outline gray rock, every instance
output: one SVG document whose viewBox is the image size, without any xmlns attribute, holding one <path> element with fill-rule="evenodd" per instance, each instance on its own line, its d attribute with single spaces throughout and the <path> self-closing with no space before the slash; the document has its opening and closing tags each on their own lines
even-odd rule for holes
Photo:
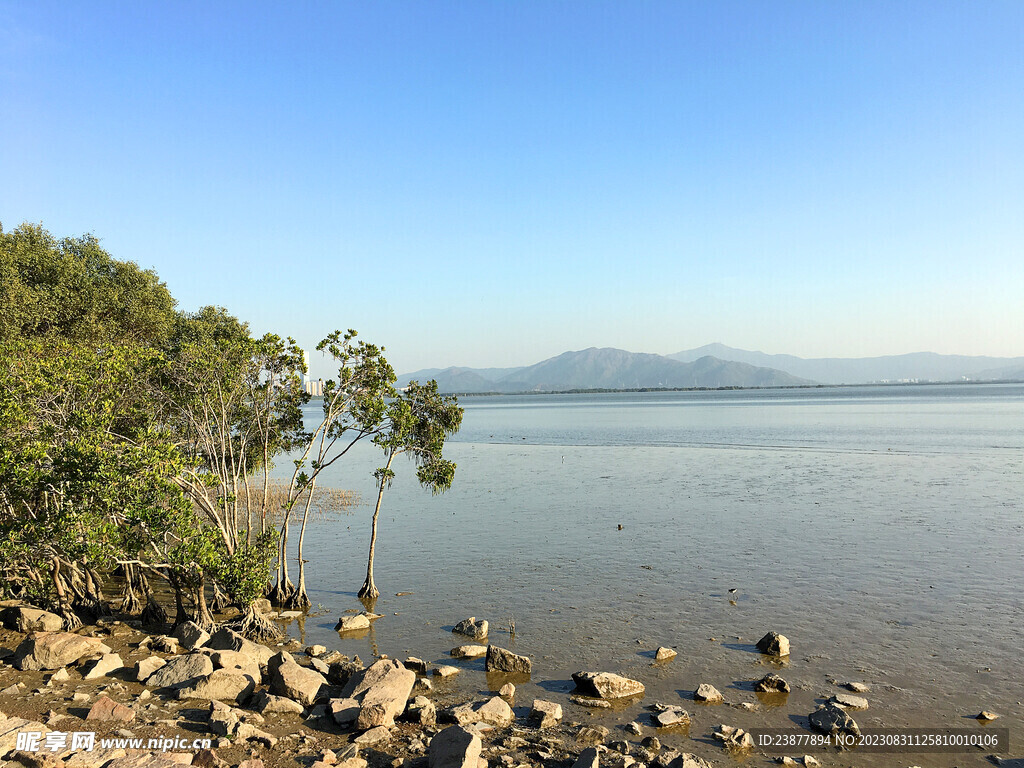
<svg viewBox="0 0 1024 768">
<path fill-rule="evenodd" d="M 393 726 L 395 717 L 404 711 L 416 679 L 416 674 L 394 659 L 380 659 L 368 668 L 363 676 L 363 680 L 354 687 L 351 697 L 360 699 L 360 712 L 357 721 L 357 729 L 367 729 L 382 726 L 389 727 Z"/>
<path fill-rule="evenodd" d="M 514 697 L 516 690 L 515 685 L 507 681 L 499 690 L 499 695 L 506 699 L 510 699 Z"/>
<path fill-rule="evenodd" d="M 595 746 L 602 745 L 609 735 L 609 729 L 603 726 L 583 726 L 576 732 L 576 742 L 581 745 L 590 745 Z"/>
<path fill-rule="evenodd" d="M 344 728 L 354 727 L 358 719 L 360 708 L 360 702 L 353 698 L 336 698 L 330 700 L 329 709 L 332 718 L 336 724 Z"/>
<path fill-rule="evenodd" d="M 389 728 L 384 726 L 374 726 L 364 732 L 354 739 L 354 743 L 360 746 L 375 746 L 391 740 L 392 736 Z"/>
<path fill-rule="evenodd" d="M 213 733 L 223 736 L 232 736 L 240 721 L 239 715 L 235 710 L 219 701 L 211 701 L 209 717 L 210 728 Z"/>
<path fill-rule="evenodd" d="M 327 684 L 326 679 L 319 673 L 314 670 L 302 667 L 293 662 L 282 664 L 277 668 L 271 679 L 270 688 L 271 693 L 293 699 L 307 707 L 313 704 L 321 687 Z"/>
<path fill-rule="evenodd" d="M 220 627 L 210 638 L 204 646 L 214 650 L 233 650 L 249 656 L 253 662 L 262 668 L 267 666 L 271 657 L 277 652 L 264 645 L 251 641 L 227 627 Z"/>
<path fill-rule="evenodd" d="M 789 693 L 791 689 L 787 681 L 778 675 L 773 673 L 769 673 L 755 683 L 754 688 L 755 692 L 776 693 Z"/>
<path fill-rule="evenodd" d="M 111 672 L 124 668 L 123 662 L 119 654 L 111 653 L 103 656 L 91 664 L 87 672 L 83 675 L 83 679 L 87 680 L 91 680 L 106 676 Z"/>
<path fill-rule="evenodd" d="M 453 676 L 459 673 L 459 668 L 451 665 L 439 665 L 433 669 L 433 674 L 438 677 L 445 678 Z"/>
<path fill-rule="evenodd" d="M 844 733 L 854 735 L 860 735 L 859 726 L 847 712 L 840 707 L 832 703 L 828 703 L 809 715 L 810 725 L 820 732 L 827 734 Z"/>
<path fill-rule="evenodd" d="M 425 661 L 416 657 L 408 657 L 404 663 L 404 666 L 409 669 L 418 674 L 426 674 L 428 665 Z"/>
<path fill-rule="evenodd" d="M 285 650 L 281 650 L 272 656 L 267 663 L 267 675 L 268 679 L 273 677 L 276 673 L 280 666 L 286 663 L 297 663 L 292 655 Z"/>
<path fill-rule="evenodd" d="M 486 671 L 496 671 L 529 675 L 532 671 L 532 662 L 528 657 L 515 654 L 505 649 L 489 644 L 487 651 L 485 666 Z"/>
<path fill-rule="evenodd" d="M 870 691 L 870 686 L 862 682 L 851 681 L 844 684 L 846 688 L 856 693 L 864 693 Z"/>
<path fill-rule="evenodd" d="M 743 750 L 752 749 L 755 745 L 753 738 L 749 733 L 740 728 L 723 724 L 714 732 L 713 736 L 717 739 L 723 742 L 723 746 L 725 746 Z"/>
<path fill-rule="evenodd" d="M 211 636 L 197 624 L 191 620 L 178 625 L 173 632 L 172 635 L 180 644 L 185 649 L 190 651 L 202 646 L 208 642 Z"/>
<path fill-rule="evenodd" d="M 533 726 L 541 729 L 551 727 L 561 720 L 563 716 L 562 708 L 559 704 L 544 700 L 536 699 L 528 716 L 528 722 Z"/>
<path fill-rule="evenodd" d="M 665 709 L 654 716 L 654 721 L 657 726 L 666 728 L 687 725 L 691 722 L 689 713 L 685 710 L 681 708 L 672 706 Z"/>
<path fill-rule="evenodd" d="M 757 649 L 762 653 L 768 655 L 781 657 L 790 655 L 790 642 L 785 636 L 771 630 L 756 643 Z"/>
<path fill-rule="evenodd" d="M 570 702 L 582 706 L 592 708 L 610 708 L 611 704 L 609 701 L 599 698 L 589 696 L 571 695 L 569 698 Z"/>
<path fill-rule="evenodd" d="M 433 737 L 430 743 L 428 755 L 428 768 L 477 768 L 482 746 L 481 740 L 479 736 L 460 726 L 456 725 L 445 729 Z"/>
<path fill-rule="evenodd" d="M 29 635 L 21 642 L 15 651 L 12 662 L 15 667 L 23 671 L 52 670 L 59 669 L 84 658 L 112 653 L 112 649 L 97 639 L 66 632 L 37 632 Z"/>
<path fill-rule="evenodd" d="M 667 647 L 659 647 L 655 654 L 655 660 L 661 662 L 670 660 L 676 657 L 677 653 L 674 649 Z"/>
<path fill-rule="evenodd" d="M 581 671 L 573 674 L 572 677 L 578 690 L 585 695 L 598 697 L 602 699 L 615 699 L 644 694 L 645 688 L 642 683 L 613 673 Z"/>
<path fill-rule="evenodd" d="M 41 632 L 60 632 L 63 628 L 63 621 L 60 616 L 44 610 L 28 606 L 17 605 L 4 608 L 0 613 L 0 620 L 6 628 L 22 633 Z"/>
<path fill-rule="evenodd" d="M 208 655 L 200 653 L 192 653 L 190 654 L 171 658 L 144 681 L 147 686 L 158 688 L 175 687 L 185 683 L 190 680 L 211 674 L 214 670 L 213 664 Z"/>
<path fill-rule="evenodd" d="M 720 704 L 724 702 L 724 696 L 713 686 L 706 683 L 701 683 L 694 693 L 694 700 L 708 704 Z"/>
<path fill-rule="evenodd" d="M 256 681 L 249 675 L 234 669 L 216 669 L 209 675 L 184 683 L 178 690 L 178 699 L 198 699 L 230 701 L 236 703 L 243 703 L 249 699 L 255 689 Z"/>
<path fill-rule="evenodd" d="M 259 665 L 248 655 L 237 651 L 225 650 L 218 650 L 209 654 L 216 669 L 239 670 L 243 673 L 252 677 L 257 685 L 261 683 L 262 679 Z"/>
<path fill-rule="evenodd" d="M 319 644 L 314 644 L 305 648 L 305 652 L 309 657 L 314 658 L 319 657 L 327 653 L 327 647 Z"/>
<path fill-rule="evenodd" d="M 471 617 L 460 622 L 454 627 L 452 631 L 479 640 L 486 638 L 489 626 L 487 620 L 481 620 L 477 621 L 475 617 Z"/>
</svg>

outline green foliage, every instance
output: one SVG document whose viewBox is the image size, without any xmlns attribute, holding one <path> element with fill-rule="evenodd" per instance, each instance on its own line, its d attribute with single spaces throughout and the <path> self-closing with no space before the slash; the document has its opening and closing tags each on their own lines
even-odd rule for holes
<svg viewBox="0 0 1024 768">
<path fill-rule="evenodd" d="M 119 342 L 159 344 L 169 337 L 175 318 L 174 301 L 166 287 L 151 270 L 142 270 L 135 263 L 114 260 L 92 235 L 58 239 L 39 226 L 26 223 L 9 232 L 0 231 L 0 338 L 7 340 L 42 337 L 98 343 Z"/>
<path fill-rule="evenodd" d="M 277 535 L 276 530 L 270 529 L 258 535 L 249 544 L 247 536 L 243 536 L 243 543 L 232 553 L 228 553 L 221 544 L 216 564 L 212 570 L 214 576 L 232 598 L 244 606 L 249 606 L 264 593 L 267 583 L 267 576 L 277 548 Z"/>
</svg>

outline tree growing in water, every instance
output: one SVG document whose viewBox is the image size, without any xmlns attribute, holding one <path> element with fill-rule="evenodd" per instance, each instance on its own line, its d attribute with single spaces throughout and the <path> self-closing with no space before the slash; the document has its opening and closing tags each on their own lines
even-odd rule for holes
<svg viewBox="0 0 1024 768">
<path fill-rule="evenodd" d="M 442 454 L 445 441 L 460 428 L 464 412 L 454 396 L 443 396 L 438 393 L 436 380 L 423 385 L 413 382 L 387 405 L 383 428 L 373 437 L 373 442 L 382 449 L 386 462 L 374 472 L 378 492 L 371 524 L 371 536 L 365 580 L 358 594 L 360 598 L 374 600 L 380 593 L 375 584 L 373 572 L 379 515 L 385 490 L 389 487 L 396 474 L 391 466 L 398 455 L 405 454 L 415 462 L 418 481 L 436 495 L 451 488 L 456 468 L 455 463 L 444 458 Z"/>
</svg>

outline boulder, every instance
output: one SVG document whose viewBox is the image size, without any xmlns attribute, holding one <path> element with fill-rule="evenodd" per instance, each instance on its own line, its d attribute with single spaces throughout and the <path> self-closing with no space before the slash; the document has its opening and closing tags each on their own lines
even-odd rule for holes
<svg viewBox="0 0 1024 768">
<path fill-rule="evenodd" d="M 405 667 L 418 674 L 426 674 L 428 665 L 425 661 L 416 657 L 408 657 L 404 663 Z"/>
<path fill-rule="evenodd" d="M 236 703 L 242 703 L 248 700 L 253 692 L 257 683 L 251 676 L 238 670 L 228 669 L 216 669 L 211 674 L 186 682 L 178 688 L 178 699 L 198 699 L 228 701 Z"/>
<path fill-rule="evenodd" d="M 335 630 L 342 633 L 364 630 L 370 628 L 370 621 L 364 614 L 357 614 L 355 615 L 341 616 L 338 621 Z"/>
<path fill-rule="evenodd" d="M 754 688 L 755 692 L 772 693 L 789 693 L 791 689 L 787 681 L 778 675 L 773 673 L 769 673 L 755 683 Z"/>
<path fill-rule="evenodd" d="M 391 733 L 389 728 L 384 726 L 374 726 L 358 736 L 354 739 L 354 743 L 362 747 L 366 747 L 379 745 L 391 740 Z"/>
<path fill-rule="evenodd" d="M 330 700 L 329 707 L 332 718 L 336 724 L 344 728 L 354 727 L 359 716 L 360 708 L 360 702 L 353 698 L 338 698 Z"/>
<path fill-rule="evenodd" d="M 267 663 L 267 678 L 273 678 L 280 666 L 286 663 L 297 663 L 292 655 L 285 650 L 281 650 L 272 656 Z"/>
<path fill-rule="evenodd" d="M 541 729 L 551 727 L 561 720 L 563 716 L 561 705 L 556 703 L 538 699 L 534 700 L 532 708 L 528 716 L 528 722 L 533 726 Z"/>
<path fill-rule="evenodd" d="M 514 714 L 509 704 L 499 697 L 493 697 L 476 708 L 475 713 L 477 721 L 486 723 L 499 727 L 506 727 L 512 723 L 514 719 Z"/>
<path fill-rule="evenodd" d="M 143 682 L 158 669 L 165 665 L 166 661 L 162 658 L 157 656 L 152 656 L 145 659 L 139 660 L 134 666 L 134 676 L 136 681 Z"/>
<path fill-rule="evenodd" d="M 483 744 L 479 736 L 463 727 L 456 725 L 445 729 L 433 737 L 430 743 L 428 757 L 428 768 L 478 768 L 478 762 Z"/>
<path fill-rule="evenodd" d="M 271 657 L 275 655 L 275 651 L 264 645 L 251 641 L 227 627 L 220 627 L 204 645 L 214 650 L 230 650 L 239 652 L 251 658 L 253 662 L 262 668 L 267 666 Z"/>
<path fill-rule="evenodd" d="M 133 709 L 127 706 L 114 701 L 106 696 L 100 696 L 90 709 L 85 720 L 114 720 L 126 722 L 133 720 L 135 717 L 135 713 Z"/>
<path fill-rule="evenodd" d="M 286 697 L 271 694 L 264 690 L 259 690 L 252 698 L 249 705 L 251 709 L 261 714 L 280 713 L 289 713 L 301 715 L 304 710 L 303 705 Z"/>
<path fill-rule="evenodd" d="M 144 681 L 147 686 L 158 688 L 175 687 L 193 679 L 210 675 L 214 670 L 213 664 L 208 655 L 201 653 L 193 653 L 171 658 Z"/>
<path fill-rule="evenodd" d="M 241 652 L 228 650 L 219 650 L 211 653 L 211 659 L 216 669 L 239 670 L 253 678 L 257 685 L 263 680 L 259 665 L 254 662 L 251 657 Z"/>
<path fill-rule="evenodd" d="M 37 632 L 29 635 L 20 643 L 14 654 L 12 664 L 22 671 L 55 670 L 73 663 L 83 658 L 112 653 L 111 649 L 96 638 L 91 638 L 68 632 Z"/>
<path fill-rule="evenodd" d="M 82 677 L 86 680 L 91 680 L 106 676 L 111 672 L 124 668 L 123 662 L 120 655 L 116 653 L 110 653 L 100 657 L 99 659 L 92 663 L 90 667 Z"/>
<path fill-rule="evenodd" d="M 655 654 L 655 660 L 661 662 L 670 660 L 676 657 L 677 653 L 674 649 L 666 647 L 659 647 Z"/>
<path fill-rule="evenodd" d="M 41 734 L 41 740 L 51 730 L 41 723 L 14 717 L 0 718 L 0 759 L 10 759 L 10 755 L 15 752 L 18 740 L 18 734 L 22 732 L 32 732 Z M 40 746 L 44 743 L 40 740 Z"/>
<path fill-rule="evenodd" d="M 314 670 L 302 667 L 293 662 L 288 662 L 279 666 L 271 678 L 270 689 L 271 693 L 293 699 L 307 707 L 313 704 L 321 687 L 327 684 L 326 679 L 319 673 Z"/>
<path fill-rule="evenodd" d="M 188 621 L 178 625 L 173 632 L 172 635 L 185 650 L 191 651 L 206 644 L 212 636 L 193 621 Z"/>
<path fill-rule="evenodd" d="M 495 671 L 530 675 L 532 671 L 532 662 L 528 657 L 515 654 L 505 649 L 489 644 L 487 651 L 485 666 L 486 672 Z"/>
<path fill-rule="evenodd" d="M 395 717 L 404 711 L 416 679 L 416 674 L 394 659 L 380 659 L 368 668 L 363 675 L 363 679 L 353 687 L 352 698 L 360 698 L 360 711 L 357 721 L 356 727 L 363 730 L 380 726 L 393 727 Z"/>
<path fill-rule="evenodd" d="M 452 631 L 461 634 L 480 640 L 486 638 L 489 626 L 487 620 L 481 620 L 477 621 L 475 617 L 471 617 L 456 624 Z"/>
<path fill-rule="evenodd" d="M 764 654 L 774 656 L 781 657 L 790 655 L 790 644 L 788 638 L 776 632 L 770 631 L 757 642 L 756 646 L 759 651 Z"/>
<path fill-rule="evenodd" d="M 235 710 L 219 701 L 213 700 L 211 703 L 209 718 L 210 730 L 217 735 L 226 736 L 232 736 L 240 722 L 239 714 Z"/>
<path fill-rule="evenodd" d="M 724 696 L 713 686 L 706 683 L 701 683 L 693 694 L 696 701 L 708 704 L 720 704 L 724 702 Z"/>
<path fill-rule="evenodd" d="M 602 745 L 609 735 L 609 729 L 603 726 L 584 726 L 579 729 L 576 734 L 576 742 L 581 745 L 597 746 Z"/>
<path fill-rule="evenodd" d="M 653 719 L 656 725 L 664 728 L 682 726 L 690 724 L 690 716 L 687 711 L 679 707 L 669 706 L 656 714 Z"/>
<path fill-rule="evenodd" d="M 585 695 L 594 696 L 604 699 L 615 699 L 644 694 L 645 688 L 642 683 L 613 673 L 580 671 L 572 675 L 573 680 L 578 690 Z"/>
<path fill-rule="evenodd" d="M 439 665 L 433 669 L 433 674 L 438 677 L 445 678 L 450 677 L 459 673 L 459 668 L 449 665 Z"/>
<path fill-rule="evenodd" d="M 60 632 L 63 628 L 63 621 L 60 616 L 34 607 L 17 605 L 4 608 L 0 613 L 0 620 L 6 628 L 22 633 L 41 632 Z"/>
<path fill-rule="evenodd" d="M 843 733 L 853 735 L 860 735 L 860 728 L 850 715 L 842 708 L 832 703 L 827 703 L 809 715 L 810 725 L 816 730 L 822 733 L 829 734 Z"/>
<path fill-rule="evenodd" d="M 453 658 L 477 658 L 486 655 L 488 650 L 487 646 L 481 645 L 462 645 L 451 649 L 450 654 Z"/>
</svg>

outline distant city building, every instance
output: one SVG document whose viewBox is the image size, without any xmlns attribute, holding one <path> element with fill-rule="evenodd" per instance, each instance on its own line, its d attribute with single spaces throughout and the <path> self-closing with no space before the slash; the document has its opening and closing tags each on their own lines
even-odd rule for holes
<svg viewBox="0 0 1024 768">
<path fill-rule="evenodd" d="M 318 397 L 322 397 L 323 395 L 324 382 L 322 378 L 314 382 L 307 377 L 304 383 L 304 391 L 312 396 Z"/>
</svg>

